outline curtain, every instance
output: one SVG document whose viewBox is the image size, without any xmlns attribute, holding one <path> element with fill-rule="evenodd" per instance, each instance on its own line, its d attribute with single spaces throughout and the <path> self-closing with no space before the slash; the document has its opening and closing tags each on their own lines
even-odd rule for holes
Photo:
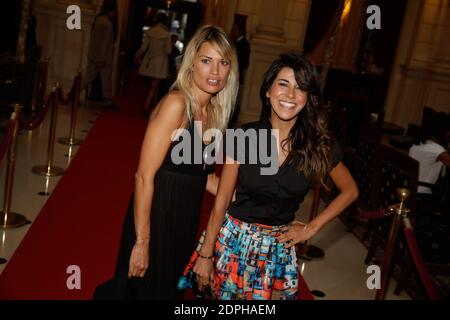
<svg viewBox="0 0 450 320">
<path fill-rule="evenodd" d="M 323 65 L 323 61 L 330 38 L 333 33 L 334 22 L 337 17 L 340 20 L 337 27 L 334 49 L 333 63 L 330 67 L 341 69 L 354 71 L 356 58 L 359 47 L 359 41 L 364 21 L 366 2 L 359 0 L 345 0 L 343 11 L 339 18 L 336 16 L 339 5 L 339 1 L 334 0 L 328 4 L 320 2 L 327 2 L 320 0 L 316 5 L 314 0 L 312 3 L 319 7 L 312 8 L 313 12 L 309 19 L 318 19 L 318 22 L 311 22 L 308 27 L 308 33 L 305 51 L 306 56 L 316 65 Z M 320 27 L 315 25 L 320 23 L 324 23 L 323 18 L 327 19 L 326 23 Z"/>
<path fill-rule="evenodd" d="M 228 34 L 231 30 L 235 12 L 237 7 L 237 0 L 202 0 L 201 2 L 205 9 L 205 13 L 204 17 L 203 24 L 217 25 L 224 29 Z"/>
</svg>

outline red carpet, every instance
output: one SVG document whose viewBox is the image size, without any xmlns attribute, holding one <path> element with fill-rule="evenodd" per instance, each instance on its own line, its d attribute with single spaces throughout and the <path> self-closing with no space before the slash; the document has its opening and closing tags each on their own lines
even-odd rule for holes
<svg viewBox="0 0 450 320">
<path fill-rule="evenodd" d="M 120 237 L 122 223 L 134 182 L 134 173 L 137 165 L 140 147 L 146 124 L 144 119 L 130 116 L 122 113 L 106 112 L 99 117 L 69 168 L 42 209 L 38 217 L 33 223 L 29 231 L 0 277 L 0 299 L 90 299 L 96 285 L 112 276 Z M 69 276 L 65 271 L 69 265 L 78 265 L 81 270 L 81 290 L 69 290 L 66 286 L 66 281 Z"/>
<path fill-rule="evenodd" d="M 146 125 L 146 120 L 123 112 L 106 112 L 99 117 L 71 164 L 36 219 L 15 253 L 0 276 L 0 299 L 91 299 L 95 287 L 113 276 L 123 220 L 133 188 L 134 174 L 138 160 L 140 147 Z M 132 76 L 131 81 L 124 90 L 124 95 L 115 100 L 124 110 L 140 113 L 142 102 L 145 97 L 144 87 L 140 78 Z M 66 283 L 71 274 L 67 274 L 67 268 L 72 265 L 79 266 L 81 273 L 81 289 L 68 289 Z M 206 193 L 202 213 L 200 232 L 206 225 L 213 200 L 212 196 Z M 300 296 L 302 300 L 314 299 L 301 278 L 300 287 Z M 192 293 L 188 292 L 185 298 L 192 298 Z"/>
<path fill-rule="evenodd" d="M 116 104 L 121 108 L 126 110 L 127 112 L 132 113 L 137 115 L 141 115 L 143 108 L 147 95 L 148 86 L 145 81 L 145 79 L 134 71 L 128 72 L 127 78 L 119 96 L 114 99 Z"/>
</svg>

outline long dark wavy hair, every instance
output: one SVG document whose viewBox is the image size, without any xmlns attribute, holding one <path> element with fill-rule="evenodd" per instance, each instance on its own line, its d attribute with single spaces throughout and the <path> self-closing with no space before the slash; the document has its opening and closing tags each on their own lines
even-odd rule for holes
<svg viewBox="0 0 450 320">
<path fill-rule="evenodd" d="M 284 149 L 290 150 L 285 162 L 296 167 L 297 172 L 303 171 L 306 177 L 319 181 L 323 184 L 331 165 L 331 150 L 332 138 L 330 133 L 327 129 L 327 117 L 322 102 L 319 76 L 316 69 L 309 61 L 299 54 L 291 53 L 283 53 L 274 61 L 266 72 L 263 83 L 260 89 L 260 96 L 262 103 L 261 121 L 270 121 L 272 109 L 269 98 L 265 95 L 270 89 L 280 71 L 286 67 L 290 68 L 294 71 L 295 79 L 301 90 L 307 92 L 307 101 L 304 107 L 297 116 L 296 121 L 288 136 L 281 144 Z"/>
</svg>

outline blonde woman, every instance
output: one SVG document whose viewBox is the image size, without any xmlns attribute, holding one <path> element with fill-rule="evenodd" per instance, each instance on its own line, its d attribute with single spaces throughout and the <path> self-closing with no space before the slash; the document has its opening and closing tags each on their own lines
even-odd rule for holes
<svg viewBox="0 0 450 320">
<path fill-rule="evenodd" d="M 141 64 L 139 68 L 138 73 L 148 79 L 149 87 L 149 92 L 144 106 L 143 113 L 148 116 L 149 111 L 156 105 L 158 88 L 160 81 L 167 78 L 169 74 L 169 55 L 172 49 L 171 36 L 168 25 L 169 25 L 168 16 L 164 13 L 160 12 L 157 16 L 155 26 L 151 28 L 146 32 L 144 40 L 140 48 L 135 55 L 135 61 L 138 62 L 142 56 L 144 56 Z"/>
<path fill-rule="evenodd" d="M 191 163 L 176 164 L 173 159 L 173 149 L 185 139 L 173 137 L 177 129 L 185 129 L 191 139 L 190 146 L 195 136 L 202 138 L 202 152 L 208 143 L 200 134 L 210 128 L 215 128 L 223 132 L 226 128 L 236 99 L 238 84 L 238 73 L 236 53 L 231 41 L 222 29 L 212 26 L 204 26 L 197 31 L 187 46 L 177 79 L 171 90 L 160 102 L 151 115 L 143 142 L 138 168 L 135 177 L 134 201 L 131 202 L 123 228 L 122 240 L 115 274 L 128 272 L 128 277 L 142 277 L 133 295 L 139 299 L 180 299 L 182 292 L 177 289 L 177 281 L 195 246 L 195 239 L 197 232 L 202 199 L 205 188 L 214 195 L 218 184 L 214 174 L 214 165 L 206 165 L 201 154 L 202 163 L 194 163 L 195 152 L 191 152 Z"/>
</svg>

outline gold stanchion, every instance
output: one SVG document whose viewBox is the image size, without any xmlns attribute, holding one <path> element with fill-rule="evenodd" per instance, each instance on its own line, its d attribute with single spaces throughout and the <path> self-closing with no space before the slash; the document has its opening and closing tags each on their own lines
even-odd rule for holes
<svg viewBox="0 0 450 320">
<path fill-rule="evenodd" d="M 64 155 L 68 158 L 67 161 L 67 165 L 66 169 L 69 166 L 73 156 L 73 146 L 71 145 L 69 145 L 69 149 L 67 154 Z"/>
<path fill-rule="evenodd" d="M 68 137 L 60 138 L 59 137 L 58 142 L 63 144 L 72 146 L 75 145 L 79 145 L 83 143 L 84 141 L 80 139 L 75 138 L 75 131 L 77 119 L 77 111 L 78 107 L 80 90 L 81 80 L 81 73 L 82 72 L 78 71 L 75 82 L 75 93 L 74 98 L 72 101 L 71 125 L 70 128 L 70 136 Z"/>
<path fill-rule="evenodd" d="M 4 252 L 4 248 L 6 241 L 6 231 L 7 230 L 3 229 L 2 230 L 1 244 L 0 253 L 2 253 Z M 5 263 L 8 261 L 4 258 L 0 258 L 0 265 Z"/>
<path fill-rule="evenodd" d="M 48 176 L 56 176 L 64 174 L 64 169 L 52 165 L 54 152 L 54 147 L 56 128 L 56 124 L 58 103 L 59 99 L 58 98 L 59 83 L 57 82 L 52 90 L 52 97 L 53 101 L 52 105 L 51 116 L 50 133 L 48 147 L 47 165 L 41 165 L 32 167 L 32 172 L 39 175 Z"/>
<path fill-rule="evenodd" d="M 46 176 L 45 179 L 45 184 L 44 191 L 41 191 L 37 193 L 38 195 L 43 196 L 48 196 L 51 194 L 47 191 L 49 190 L 50 176 Z"/>
<path fill-rule="evenodd" d="M 4 251 L 4 245 L 6 241 L 6 232 L 3 228 L 2 232 L 1 245 L 0 253 L 3 253 Z M 4 264 L 8 261 L 4 258 L 1 258 L 0 256 L 0 265 L 3 264 Z"/>
<path fill-rule="evenodd" d="M 386 289 L 388 284 L 388 278 L 391 265 L 392 258 L 397 240 L 398 233 L 401 222 L 404 217 L 406 217 L 410 210 L 405 207 L 405 203 L 408 198 L 410 194 L 409 190 L 405 188 L 397 188 L 397 195 L 400 199 L 400 203 L 389 207 L 389 210 L 394 213 L 392 224 L 390 230 L 389 236 L 384 255 L 381 271 L 381 286 L 379 290 L 377 288 L 375 300 L 383 300 L 385 296 Z"/>
<path fill-rule="evenodd" d="M 18 127 L 18 123 L 20 112 L 22 106 L 19 104 L 13 104 L 14 110 L 11 119 L 16 119 L 16 124 L 13 131 L 12 141 L 9 147 L 8 154 L 7 172 L 5 185 L 5 189 L 3 211 L 0 212 L 0 228 L 16 228 L 24 225 L 27 223 L 27 219 L 22 215 L 18 213 L 10 212 L 11 202 L 12 198 L 13 184 L 14 179 L 16 142 L 17 138 Z"/>
</svg>

